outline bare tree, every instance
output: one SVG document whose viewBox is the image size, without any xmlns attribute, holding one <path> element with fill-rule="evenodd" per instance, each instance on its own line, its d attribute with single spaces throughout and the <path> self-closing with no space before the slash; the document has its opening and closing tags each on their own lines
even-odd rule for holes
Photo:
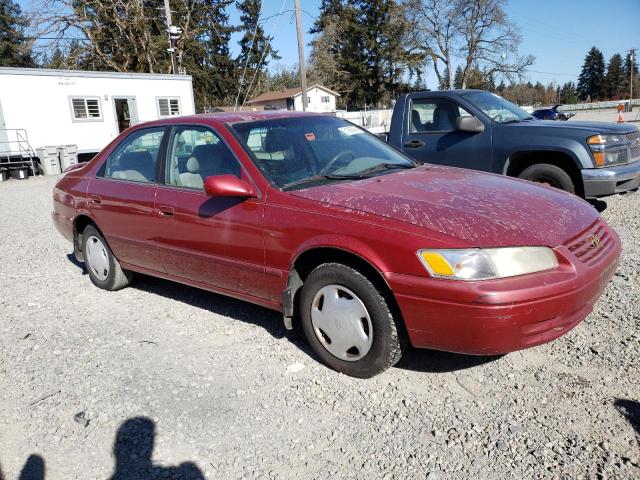
<svg viewBox="0 0 640 480">
<path fill-rule="evenodd" d="M 411 30 L 414 50 L 422 51 L 431 61 L 440 85 L 445 85 L 449 88 L 453 88 L 453 80 L 454 74 L 452 61 L 454 56 L 458 39 L 458 26 L 455 16 L 455 4 L 446 0 L 407 0 L 406 5 L 406 10 L 409 20 L 413 26 Z"/>
<path fill-rule="evenodd" d="M 440 84 L 453 88 L 454 78 L 454 62 L 462 66 L 461 87 L 466 89 L 471 75 L 481 70 L 486 76 L 501 75 L 509 79 L 521 76 L 534 61 L 533 55 L 519 56 L 518 49 L 521 39 L 517 28 L 509 20 L 504 10 L 505 0 L 406 0 L 408 14 L 413 26 L 415 48 L 422 49 L 433 62 L 435 72 Z"/>
</svg>

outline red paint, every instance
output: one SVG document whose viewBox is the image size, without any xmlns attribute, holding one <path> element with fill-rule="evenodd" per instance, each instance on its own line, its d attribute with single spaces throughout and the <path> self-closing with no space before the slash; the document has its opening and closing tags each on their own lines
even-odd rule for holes
<svg viewBox="0 0 640 480">
<path fill-rule="evenodd" d="M 231 113 L 162 120 L 132 127 L 86 165 L 70 171 L 55 185 L 53 223 L 66 238 L 72 239 L 73 223 L 81 214 L 94 220 L 124 267 L 233 296 L 279 310 L 289 271 L 299 255 L 313 248 L 330 247 L 357 254 L 380 272 L 394 294 L 413 345 L 472 354 L 503 353 L 547 342 L 565 333 L 586 317 L 615 270 L 622 246 L 618 237 L 586 202 L 562 192 L 497 175 L 443 167 L 427 166 L 363 180 L 326 185 L 283 193 L 269 184 L 225 126 L 227 122 L 280 117 L 304 117 L 297 112 Z M 96 172 L 124 136 L 144 126 L 179 124 L 207 125 L 222 137 L 244 168 L 240 179 L 234 176 L 208 177 L 205 181 L 207 193 L 169 186 L 96 178 Z M 560 264 L 556 270 L 497 280 L 468 282 L 430 278 L 414 253 L 419 249 L 503 246 L 545 245 L 555 249 Z M 584 238 L 595 232 L 606 237 L 595 254 L 585 250 Z"/>
</svg>

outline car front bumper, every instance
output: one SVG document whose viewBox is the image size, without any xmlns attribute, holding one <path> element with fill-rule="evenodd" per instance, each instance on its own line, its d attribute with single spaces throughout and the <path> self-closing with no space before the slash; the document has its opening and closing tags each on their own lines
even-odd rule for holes
<svg viewBox="0 0 640 480">
<path fill-rule="evenodd" d="M 625 193 L 636 190 L 640 187 L 640 159 L 629 164 L 611 167 L 585 169 L 581 170 L 584 188 L 585 198 L 591 199 L 621 193 Z"/>
<path fill-rule="evenodd" d="M 387 278 L 398 302 L 411 342 L 414 346 L 467 354 L 486 355 L 502 354 L 542 344 L 558 338 L 580 323 L 592 310 L 594 305 L 616 270 L 621 250 L 621 243 L 616 233 L 600 221 L 607 231 L 601 246 L 603 251 L 591 257 L 578 258 L 570 245 L 556 248 L 560 267 L 551 271 L 504 279 L 475 282 L 447 280 L 388 273 Z M 590 247 L 584 246 L 591 233 L 582 234 L 581 247 L 591 253 Z"/>
</svg>

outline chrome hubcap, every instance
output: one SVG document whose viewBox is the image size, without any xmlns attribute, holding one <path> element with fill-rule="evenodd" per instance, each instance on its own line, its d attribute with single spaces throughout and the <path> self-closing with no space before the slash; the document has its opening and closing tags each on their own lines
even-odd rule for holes
<svg viewBox="0 0 640 480">
<path fill-rule="evenodd" d="M 101 240 L 95 236 L 91 236 L 87 239 L 86 246 L 86 255 L 88 267 L 99 280 L 104 281 L 108 277 L 109 271 L 109 261 L 107 251 Z"/>
<path fill-rule="evenodd" d="M 316 337 L 328 352 L 340 359 L 348 361 L 355 361 L 364 357 L 371 349 L 373 338 L 373 330 L 370 316 L 363 302 L 351 290 L 339 285 L 328 285 L 319 290 L 314 297 L 311 308 L 311 316 L 312 324 Z"/>
</svg>

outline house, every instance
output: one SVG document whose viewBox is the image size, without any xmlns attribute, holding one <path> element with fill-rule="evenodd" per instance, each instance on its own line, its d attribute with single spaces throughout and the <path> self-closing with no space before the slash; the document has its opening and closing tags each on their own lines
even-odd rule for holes
<svg viewBox="0 0 640 480">
<path fill-rule="evenodd" d="M 266 92 L 246 102 L 250 106 L 260 106 L 279 110 L 284 109 L 289 110 L 302 111 L 302 91 L 300 87 L 287 89 L 278 91 Z M 316 84 L 307 89 L 307 111 L 318 112 L 336 112 L 336 98 L 339 94 L 325 87 Z"/>
<path fill-rule="evenodd" d="M 99 151 L 125 129 L 136 123 L 177 115 L 190 115 L 195 113 L 191 75 L 177 75 L 105 72 L 17 68 L 0 68 L 0 155 L 8 153 L 19 154 L 16 138 L 28 137 L 28 143 L 33 150 L 44 146 L 77 145 L 79 154 L 92 154 Z"/>
</svg>

